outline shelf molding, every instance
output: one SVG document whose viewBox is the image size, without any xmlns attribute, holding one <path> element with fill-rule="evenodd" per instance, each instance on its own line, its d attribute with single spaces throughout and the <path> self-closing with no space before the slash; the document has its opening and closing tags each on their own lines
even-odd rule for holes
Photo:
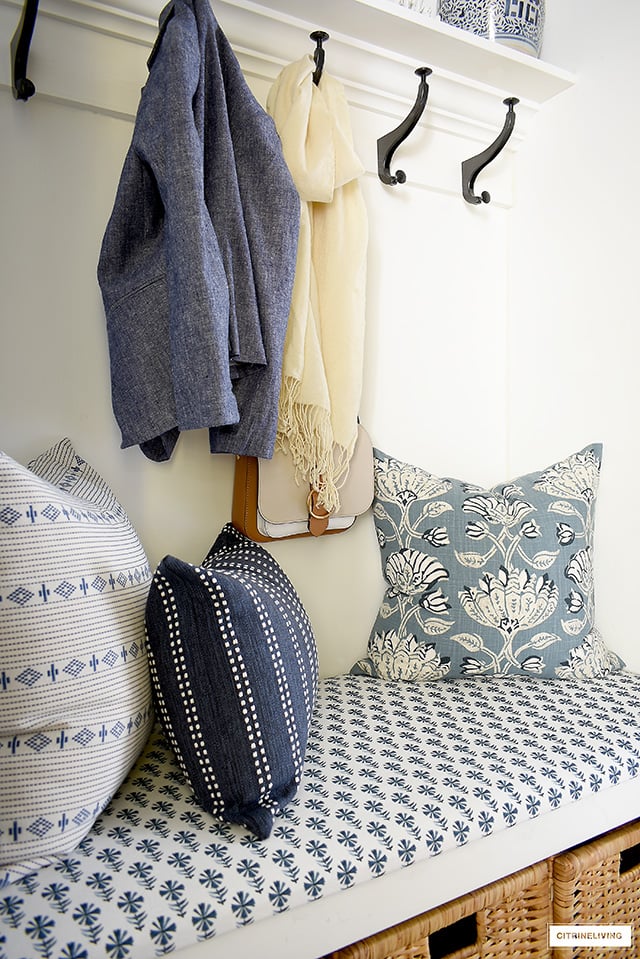
<svg viewBox="0 0 640 959">
<path fill-rule="evenodd" d="M 438 19 L 420 14 L 391 0 L 355 0 L 360 6 L 394 18 L 395 27 L 393 35 L 405 50 L 429 43 L 439 66 L 475 82 L 488 83 L 503 89 L 517 85 L 521 97 L 540 104 L 575 85 L 576 79 L 572 73 L 497 42 L 490 41 L 444 23 Z"/>
<path fill-rule="evenodd" d="M 407 149 L 420 150 L 421 163 L 411 167 L 426 170 L 422 186 L 446 192 L 453 188 L 446 173 L 436 170 L 438 162 L 449 172 L 453 156 L 469 155 L 492 141 L 502 122 L 504 97 L 519 98 L 517 125 L 505 152 L 514 153 L 526 137 L 536 113 L 550 100 L 576 83 L 573 75 L 535 58 L 472 35 L 400 6 L 395 0 L 297 0 L 211 0 L 215 13 L 259 99 L 265 100 L 267 90 L 283 66 L 314 50 L 309 33 L 320 28 L 328 32 L 325 69 L 344 83 L 349 104 L 373 117 L 381 135 L 405 116 L 415 97 L 415 68 L 431 68 L 429 104 Z M 133 120 L 147 75 L 146 58 L 157 34 L 157 20 L 165 0 L 40 0 L 38 24 L 30 54 L 30 68 L 39 97 Z M 0 31 L 10 37 L 20 16 L 21 0 L 0 0 Z M 0 59 L 0 85 L 11 89 L 8 58 Z M 511 187 L 501 187 L 496 196 L 507 194 L 505 205 L 510 205 Z M 425 152 L 437 136 L 439 149 L 427 157 Z M 375 176 L 375 162 L 366 156 L 367 170 Z M 449 134 L 444 145 L 441 134 Z"/>
<path fill-rule="evenodd" d="M 259 42 L 254 51 L 277 57 L 285 64 L 296 54 L 286 36 L 323 28 L 340 43 L 363 54 L 402 65 L 426 65 L 459 82 L 495 90 L 498 94 L 515 95 L 537 107 L 573 85 L 576 79 L 571 73 L 504 46 L 478 37 L 402 6 L 394 0 L 324 0 L 320 6 L 315 0 L 270 0 L 266 4 L 248 0 L 212 0 L 215 13 L 231 41 L 245 48 L 253 46 L 248 40 L 252 36 Z M 123 2 L 103 3 L 98 0 L 42 0 L 39 11 L 42 16 L 143 44 L 152 44 L 163 0 L 127 0 Z M 14 0 L 0 0 L 0 6 L 19 14 L 22 5 Z"/>
<path fill-rule="evenodd" d="M 256 17 L 306 29 L 323 28 L 342 41 L 357 46 L 373 55 L 408 64 L 427 59 L 431 67 L 470 83 L 488 86 L 507 95 L 511 93 L 538 106 L 575 84 L 575 77 L 569 72 L 500 44 L 478 37 L 402 6 L 392 0 L 324 0 L 320 8 L 314 0 L 270 0 L 266 4 L 246 0 L 220 0 L 214 6 L 222 24 L 226 15 L 230 24 L 241 21 L 243 11 L 248 19 Z"/>
</svg>

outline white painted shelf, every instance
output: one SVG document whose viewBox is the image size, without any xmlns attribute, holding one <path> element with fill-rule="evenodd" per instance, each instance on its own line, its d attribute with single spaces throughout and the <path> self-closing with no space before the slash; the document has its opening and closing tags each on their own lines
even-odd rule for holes
<svg viewBox="0 0 640 959">
<path fill-rule="evenodd" d="M 520 98 L 514 146 L 524 135 L 530 120 L 545 102 L 573 85 L 575 78 L 568 72 L 521 53 L 477 37 L 410 10 L 390 0 L 213 0 L 213 9 L 246 70 L 265 84 L 270 83 L 284 64 L 314 50 L 307 34 L 319 28 L 331 34 L 326 56 L 330 71 L 348 84 L 351 99 L 393 116 L 405 116 L 417 88 L 412 72 L 418 66 L 431 66 L 429 116 L 455 133 L 475 128 L 479 141 L 502 123 L 502 107 L 496 108 L 496 95 Z M 139 45 L 150 48 L 156 37 L 158 19 L 164 0 L 41 0 L 37 27 L 31 49 L 29 69 L 39 94 L 133 117 L 146 76 L 146 57 Z M 0 0 L 0 27 L 7 37 L 13 33 L 20 14 L 21 0 Z M 9 59 L 0 60 L 0 86 L 10 86 Z"/>
<path fill-rule="evenodd" d="M 220 7 L 233 7 L 295 26 L 306 26 L 310 29 L 322 29 L 344 41 L 349 40 L 372 53 L 382 52 L 407 62 L 428 66 L 465 79 L 470 83 L 492 87 L 539 105 L 575 84 L 575 78 L 571 73 L 499 44 L 483 39 L 401 6 L 392 0 L 309 0 L 270 0 L 266 3 L 253 3 L 246 0 L 222 0 Z"/>
</svg>

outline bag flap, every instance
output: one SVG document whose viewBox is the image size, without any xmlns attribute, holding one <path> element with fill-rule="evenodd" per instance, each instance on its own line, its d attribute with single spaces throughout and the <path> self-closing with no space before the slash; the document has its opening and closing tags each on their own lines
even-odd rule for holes
<svg viewBox="0 0 640 959">
<path fill-rule="evenodd" d="M 297 483 L 290 456 L 278 450 L 270 460 L 258 459 L 258 509 L 268 523 L 308 522 L 308 507 L 307 503 L 309 488 L 305 482 Z M 344 517 L 362 515 L 373 502 L 374 488 L 373 457 L 372 443 L 366 431 L 359 425 L 357 438 L 347 477 L 340 491 L 340 507 L 335 515 Z"/>
</svg>

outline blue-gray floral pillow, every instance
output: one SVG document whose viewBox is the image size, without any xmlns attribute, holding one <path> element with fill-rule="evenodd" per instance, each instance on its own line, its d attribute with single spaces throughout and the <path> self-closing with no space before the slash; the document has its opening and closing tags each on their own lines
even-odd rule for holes
<svg viewBox="0 0 640 959">
<path fill-rule="evenodd" d="M 369 640 L 367 657 L 355 664 L 351 671 L 392 679 L 422 681 L 465 676 L 520 674 L 538 677 L 586 679 L 619 670 L 625 664 L 606 647 L 595 625 L 593 558 L 594 515 L 602 452 L 601 444 L 594 444 L 543 470 L 488 489 L 453 479 L 441 478 L 374 450 L 375 489 L 374 514 L 387 590 Z"/>
</svg>

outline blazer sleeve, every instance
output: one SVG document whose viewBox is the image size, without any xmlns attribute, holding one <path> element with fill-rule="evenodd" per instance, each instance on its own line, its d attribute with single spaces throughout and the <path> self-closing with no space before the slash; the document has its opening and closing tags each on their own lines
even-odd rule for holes
<svg viewBox="0 0 640 959">
<path fill-rule="evenodd" d="M 282 152 L 282 146 L 274 122 L 251 93 L 226 38 L 218 31 L 215 54 L 226 83 L 226 121 L 232 146 L 233 170 L 229 166 L 228 187 L 233 188 L 237 201 L 221 209 L 214 188 L 208 194 L 215 223 L 229 222 L 229 207 L 242 212 L 232 247 L 246 249 L 246 265 L 234 264 L 235 290 L 252 291 L 252 303 L 245 298 L 241 309 L 232 310 L 232 322 L 238 329 L 240 353 L 233 365 L 235 394 L 240 414 L 238 423 L 209 430 L 211 452 L 238 453 L 265 458 L 273 456 L 277 425 L 283 352 L 296 265 L 300 214 L 300 199 Z M 246 345 L 260 336 L 264 352 L 264 364 L 247 362 Z M 205 144 L 216 137 L 216 127 L 209 124 L 205 130 Z"/>
<path fill-rule="evenodd" d="M 126 158 L 113 209 L 103 240 L 98 271 L 105 307 L 110 353 L 113 409 L 122 433 L 122 447 L 139 444 L 146 455 L 155 460 L 169 459 L 180 430 L 233 425 L 240 419 L 229 368 L 229 290 L 219 244 L 204 198 L 203 145 L 193 112 L 193 99 L 201 79 L 201 55 L 193 10 L 177 2 L 154 50 L 150 74 L 138 109 L 132 143 Z"/>
</svg>

